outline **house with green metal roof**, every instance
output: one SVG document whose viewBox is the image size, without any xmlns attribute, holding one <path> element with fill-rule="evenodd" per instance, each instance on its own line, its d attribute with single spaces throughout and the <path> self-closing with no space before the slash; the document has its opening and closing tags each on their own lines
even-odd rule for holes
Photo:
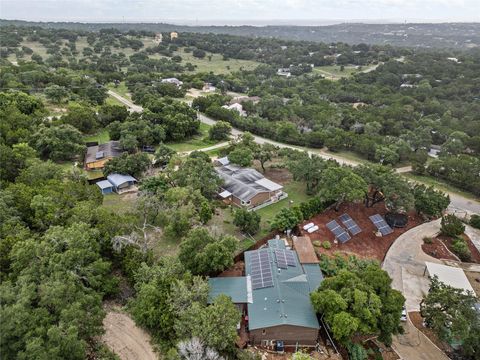
<svg viewBox="0 0 480 360">
<path fill-rule="evenodd" d="M 248 326 L 249 341 L 253 345 L 269 346 L 274 342 L 280 340 L 286 345 L 316 345 L 320 327 L 316 314 L 310 302 L 310 293 L 316 290 L 323 279 L 319 264 L 302 263 L 295 251 L 286 246 L 285 241 L 280 239 L 269 240 L 266 246 L 257 250 L 245 252 L 245 276 L 229 278 L 209 278 L 210 290 L 210 301 L 220 294 L 225 294 L 231 297 L 233 302 L 243 307 Z"/>
</svg>

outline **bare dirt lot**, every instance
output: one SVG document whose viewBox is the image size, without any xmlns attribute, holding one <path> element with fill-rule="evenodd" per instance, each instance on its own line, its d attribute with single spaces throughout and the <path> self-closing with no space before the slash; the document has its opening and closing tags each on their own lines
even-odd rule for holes
<svg viewBox="0 0 480 360">
<path fill-rule="evenodd" d="M 143 330 L 137 326 L 131 318 L 117 307 L 112 306 L 107 308 L 107 314 L 103 322 L 105 333 L 102 337 L 102 341 L 116 354 L 123 360 L 155 360 L 159 357 L 154 353 L 153 348 L 150 343 L 150 336 Z"/>
<path fill-rule="evenodd" d="M 416 226 L 422 223 L 422 219 L 415 213 L 410 213 L 408 217 L 409 221 L 405 228 L 395 228 L 393 233 L 386 236 L 380 237 L 376 236 L 376 228 L 368 217 L 375 214 L 385 215 L 387 211 L 382 203 L 375 204 L 373 207 L 367 208 L 362 204 L 347 203 L 340 206 L 338 213 L 333 209 L 328 210 L 305 221 L 301 225 L 312 222 L 319 226 L 319 230 L 311 234 L 308 234 L 302 230 L 302 235 L 308 235 L 312 241 L 319 241 L 320 243 L 327 241 L 331 243 L 331 249 L 326 249 L 319 247 L 315 248 L 318 254 L 325 253 L 330 255 L 337 252 L 356 255 L 360 257 L 369 258 L 373 258 L 382 261 L 389 248 L 396 238 L 411 228 Z M 348 242 L 335 244 L 335 237 L 331 231 L 327 229 L 326 224 L 332 220 L 336 220 L 341 224 L 337 218 L 345 213 L 349 214 L 362 230 L 362 232 L 354 236 Z"/>
</svg>

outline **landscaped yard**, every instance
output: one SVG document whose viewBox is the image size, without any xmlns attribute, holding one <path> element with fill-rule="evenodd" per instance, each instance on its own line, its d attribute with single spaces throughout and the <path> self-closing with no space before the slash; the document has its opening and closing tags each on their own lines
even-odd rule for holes
<svg viewBox="0 0 480 360">
<path fill-rule="evenodd" d="M 284 185 L 284 192 L 288 193 L 288 197 L 276 203 L 272 204 L 257 211 L 257 213 L 262 217 L 261 225 L 261 229 L 260 233 L 255 236 L 258 240 L 270 232 L 270 222 L 281 209 L 285 207 L 294 206 L 298 205 L 303 202 L 307 201 L 311 197 L 305 193 L 305 189 L 306 185 L 303 183 L 295 181 L 292 181 Z"/>
</svg>

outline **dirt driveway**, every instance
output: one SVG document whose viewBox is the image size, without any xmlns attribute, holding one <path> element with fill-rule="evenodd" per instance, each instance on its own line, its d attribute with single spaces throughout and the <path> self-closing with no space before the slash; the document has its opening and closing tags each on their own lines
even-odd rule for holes
<svg viewBox="0 0 480 360">
<path fill-rule="evenodd" d="M 143 330 L 135 325 L 134 321 L 126 314 L 116 307 L 109 309 L 103 323 L 105 329 L 105 333 L 102 337 L 102 341 L 116 354 L 123 360 L 157 360 L 158 356 L 154 352 L 150 342 L 150 336 Z"/>
</svg>

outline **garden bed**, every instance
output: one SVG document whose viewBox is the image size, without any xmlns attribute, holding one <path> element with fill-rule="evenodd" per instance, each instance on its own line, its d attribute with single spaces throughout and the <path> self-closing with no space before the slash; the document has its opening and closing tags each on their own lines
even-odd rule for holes
<svg viewBox="0 0 480 360">
<path fill-rule="evenodd" d="M 424 326 L 423 325 L 423 319 L 419 312 L 409 312 L 408 315 L 410 319 L 414 326 L 426 336 L 439 348 L 447 354 L 447 355 L 453 351 L 452 347 L 448 343 L 441 341 L 433 330 Z"/>
<path fill-rule="evenodd" d="M 444 259 L 457 261 L 461 261 L 454 252 L 452 247 L 454 239 L 450 237 L 444 235 L 440 235 L 432 239 L 432 244 L 422 244 L 422 250 L 427 254 L 438 259 Z M 471 258 L 470 263 L 480 263 L 480 253 L 471 240 L 467 235 L 463 234 L 461 236 L 465 241 L 471 253 Z M 447 251 L 446 246 L 448 249 Z"/>
</svg>

